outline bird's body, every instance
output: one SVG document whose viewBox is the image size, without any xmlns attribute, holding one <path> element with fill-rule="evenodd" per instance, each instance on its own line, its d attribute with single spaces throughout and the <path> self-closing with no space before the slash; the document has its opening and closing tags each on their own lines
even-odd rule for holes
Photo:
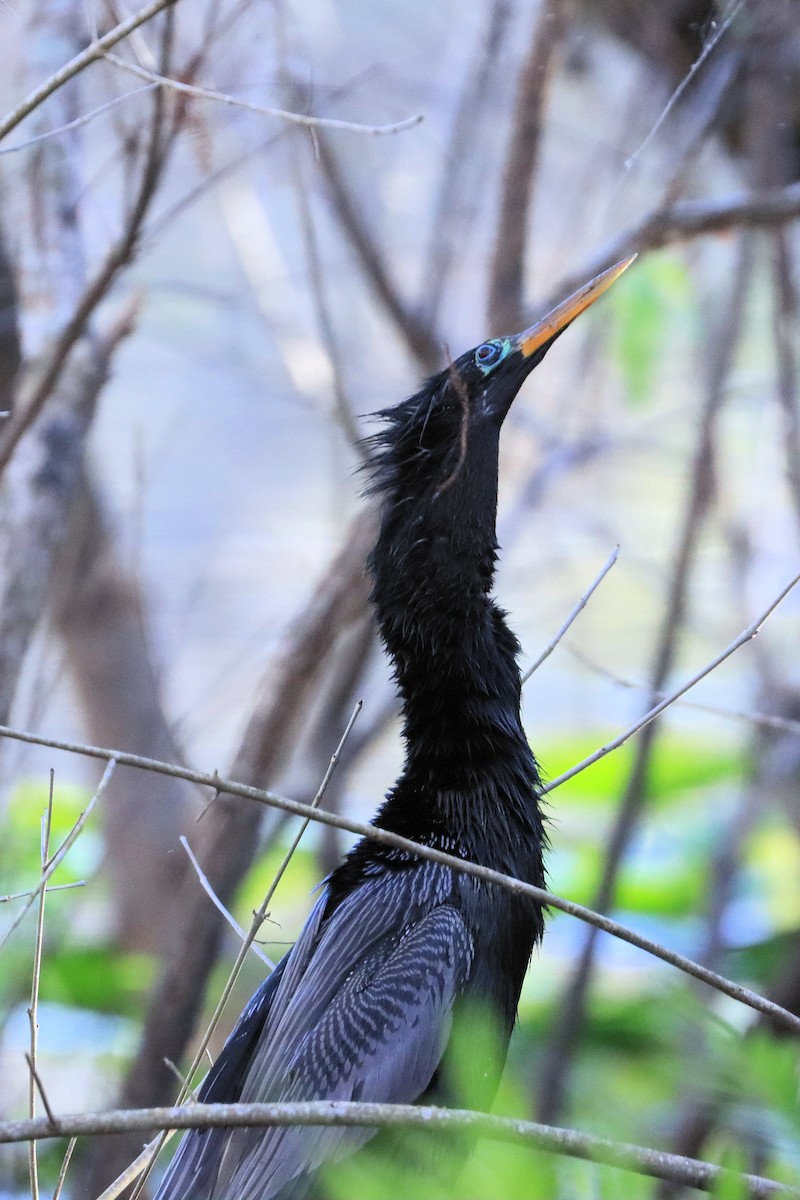
<svg viewBox="0 0 800 1200">
<path fill-rule="evenodd" d="M 373 490 L 382 495 L 382 523 L 370 564 L 374 582 L 373 603 L 402 697 L 406 759 L 402 774 L 374 820 L 379 827 L 541 886 L 545 843 L 538 770 L 521 725 L 518 644 L 491 595 L 497 548 L 495 538 L 499 436 L 503 418 L 526 375 L 570 321 L 614 280 L 603 275 L 524 335 L 485 343 L 433 378 L 422 392 L 385 413 L 383 430 L 374 438 Z M 542 912 L 534 901 L 375 841 L 363 838 L 329 878 L 297 942 L 248 1005 L 199 1094 L 207 1102 L 331 1099 L 405 1103 L 449 1098 L 452 1077 L 448 1053 L 452 1025 L 462 1011 L 472 1011 L 495 1028 L 467 1065 L 471 1103 L 490 1104 L 499 1080 L 531 951 L 542 934 Z M 321 1166 L 355 1152 L 375 1134 L 372 1128 L 279 1128 L 193 1131 L 185 1136 L 156 1200 L 294 1200 L 311 1194 Z"/>
</svg>

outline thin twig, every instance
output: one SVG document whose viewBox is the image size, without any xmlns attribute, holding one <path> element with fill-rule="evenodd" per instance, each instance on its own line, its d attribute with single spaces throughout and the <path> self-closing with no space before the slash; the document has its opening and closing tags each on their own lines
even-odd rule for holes
<svg viewBox="0 0 800 1200">
<path fill-rule="evenodd" d="M 42 1095 L 45 1107 L 51 1122 L 53 1118 L 48 1104 L 44 1099 L 44 1090 L 40 1083 L 37 1068 L 38 1038 L 38 1002 L 41 972 L 46 892 L 46 886 L 42 886 L 39 892 L 39 905 L 34 950 L 30 1006 L 28 1010 L 30 1041 L 30 1050 L 26 1057 L 29 1068 L 29 1114 L 31 1119 L 35 1119 L 37 1086 Z M 51 768 L 50 774 L 47 807 L 42 817 L 41 828 L 40 863 L 43 879 L 49 863 L 49 851 L 52 822 L 54 790 L 54 772 Z M 34 1143 L 30 1143 L 28 1150 L 30 1187 L 32 1200 L 39 1200 L 39 1183 L 37 1150 Z"/>
<path fill-rule="evenodd" d="M 522 674 L 521 681 L 523 686 L 535 672 L 550 655 L 563 638 L 602 581 L 617 561 L 620 548 L 618 544 L 609 556 L 604 565 L 589 587 L 580 598 L 556 634 L 529 668 Z"/>
<path fill-rule="evenodd" d="M 587 768 L 610 752 L 618 748 L 633 735 L 651 722 L 678 699 L 714 670 L 742 646 L 755 637 L 766 620 L 800 580 L 798 573 L 761 615 L 741 632 L 727 647 L 708 664 L 677 689 L 669 694 L 620 735 L 568 770 L 548 783 L 545 791 L 551 791 Z"/>
<path fill-rule="evenodd" d="M 498 71 L 498 58 L 509 23 L 511 8 L 510 0 L 493 0 L 485 27 L 479 26 L 476 50 L 467 64 L 446 151 L 442 157 L 438 195 L 434 203 L 428 247 L 425 257 L 424 294 L 420 298 L 420 308 L 430 326 L 438 326 L 442 299 L 454 266 L 463 247 L 471 244 L 471 232 L 484 191 L 477 183 L 484 171 L 484 131 L 495 90 L 502 79 L 502 72 Z"/>
<path fill-rule="evenodd" d="M 150 0 L 152 1 L 130 17 L 118 24 L 101 38 L 94 40 L 82 51 L 40 85 L 4 118 L 0 122 L 0 141 L 45 100 L 93 62 L 104 57 L 109 50 L 159 13 L 175 4 L 178 0 Z"/>
<path fill-rule="evenodd" d="M 790 253 L 785 230 L 779 229 L 774 233 L 773 252 L 773 325 L 777 368 L 777 396 L 783 421 L 784 449 L 787 482 L 792 499 L 795 519 L 800 522 L 800 414 L 798 410 L 798 369 L 794 341 L 798 306 Z"/>
<path fill-rule="evenodd" d="M 0 148 L 0 156 L 15 153 L 52 138 L 81 127 L 89 123 L 102 114 L 135 96 L 150 91 L 155 87 L 160 85 L 153 83 L 148 83 L 114 98 L 89 112 L 55 128 L 44 132 L 8 147 Z"/>
<path fill-rule="evenodd" d="M 39 415 L 57 384 L 70 354 L 86 330 L 87 324 L 123 268 L 133 256 L 142 224 L 158 184 L 166 152 L 159 127 L 158 90 L 155 95 L 155 109 L 147 158 L 126 224 L 118 240 L 110 249 L 95 276 L 88 282 L 63 327 L 53 339 L 49 352 L 41 367 L 41 372 L 33 381 L 30 393 L 5 425 L 0 436 L 0 473 L 5 469 L 18 443 Z M 102 339 L 97 351 L 98 361 L 109 361 L 119 341 L 130 333 L 132 319 L 119 324 Z"/>
<path fill-rule="evenodd" d="M 221 165 L 208 172 L 203 179 L 170 205 L 148 224 L 143 233 L 141 240 L 143 246 L 157 239 L 166 227 L 218 184 L 253 158 L 266 155 L 269 150 L 283 143 L 286 138 L 295 135 L 294 129 L 285 126 L 264 139 L 236 154 Z M 363 81 L 364 75 L 370 72 L 361 72 L 337 88 L 324 91 L 324 99 L 332 103 L 348 96 Z"/>
<path fill-rule="evenodd" d="M 30 894 L 28 901 L 14 919 L 0 940 L 0 949 L 6 943 L 36 899 L 45 889 L 49 879 L 58 867 L 81 832 L 110 779 L 116 766 L 116 757 L 114 751 L 101 756 L 107 760 L 107 765 L 97 789 L 95 793 L 57 850 L 49 860 L 38 885 Z"/>
<path fill-rule="evenodd" d="M 354 821 L 266 791 L 172 764 L 165 763 L 120 751 L 49 739 L 0 725 L 0 737 L 7 736 L 32 744 L 40 744 L 97 758 L 113 758 L 121 764 L 177 776 L 231 795 L 238 795 L 286 812 L 320 822 L 407 852 L 503 888 L 515 894 L 528 896 L 544 906 L 557 909 L 635 946 L 758 1011 L 766 1013 L 794 1032 L 800 1033 L 800 1018 L 747 989 L 719 975 L 608 917 L 546 890 L 478 864 L 458 858 L 372 825 Z"/>
<path fill-rule="evenodd" d="M 54 1114 L 51 1106 L 41 1077 L 30 1053 L 26 1052 L 25 1058 L 28 1065 L 31 1078 L 35 1085 L 49 1120 L 54 1129 L 58 1129 L 58 1122 Z"/>
<path fill-rule="evenodd" d="M 201 885 L 215 906 L 243 942 L 248 936 L 216 894 L 192 850 L 185 835 L 181 835 L 179 840 L 187 854 Z M 274 969 L 275 965 L 253 941 L 249 948 L 270 970 Z"/>
<path fill-rule="evenodd" d="M 680 699 L 675 701 L 676 705 L 728 719 L 741 720 L 753 725 L 800 735 L 800 720 L 783 717 L 757 710 L 742 710 L 732 709 L 722 706 Z M 664 690 L 654 691 L 645 684 L 618 676 L 612 671 L 591 659 L 573 646 L 567 646 L 567 652 L 588 670 L 599 675 L 619 687 L 647 694 L 653 699 L 660 700 L 671 694 Z"/>
<path fill-rule="evenodd" d="M 105 59 L 117 67 L 140 78 L 197 99 L 209 100 L 242 109 L 256 114 L 274 117 L 310 129 L 321 128 L 347 131 L 374 136 L 392 135 L 412 128 L 424 121 L 423 113 L 393 123 L 378 125 L 353 122 L 337 118 L 316 117 L 271 106 L 256 105 L 222 92 L 186 83 L 158 74 L 143 67 L 129 62 L 113 54 L 106 54 Z"/>
<path fill-rule="evenodd" d="M 292 148 L 292 171 L 298 205 L 298 212 L 305 249 L 309 280 L 320 337 L 330 368 L 334 402 L 333 409 L 338 422 L 348 441 L 364 464 L 369 460 L 365 442 L 360 434 L 345 385 L 340 353 L 326 291 L 324 274 L 319 251 L 319 245 L 310 196 L 304 177 L 299 148 L 296 144 Z"/>
<path fill-rule="evenodd" d="M 0 896 L 0 904 L 18 899 L 24 899 L 34 897 L 39 894 L 38 889 L 34 889 Z M 47 893 L 52 893 L 58 891 L 68 890 L 85 886 L 85 881 L 75 881 L 75 882 L 56 885 L 47 888 Z"/>
<path fill-rule="evenodd" d="M 800 1197 L 799 1189 L 759 1175 L 742 1175 L 710 1163 L 566 1129 L 469 1110 L 395 1104 L 362 1103 L 338 1101 L 310 1101 L 297 1103 L 201 1104 L 69 1115 L 58 1119 L 61 1132 L 80 1136 L 149 1130 L 155 1127 L 179 1129 L 295 1127 L 356 1127 L 367 1126 L 414 1129 L 440 1133 L 456 1130 L 467 1130 L 493 1141 L 527 1146 L 552 1153 L 608 1165 L 655 1178 L 665 1178 L 704 1191 L 715 1191 L 724 1180 L 738 1181 L 751 1197 Z M 54 1137 L 53 1129 L 44 1118 L 0 1123 L 0 1145 Z"/>
<path fill-rule="evenodd" d="M 567 295 L 611 265 L 635 252 L 641 255 L 668 245 L 706 235 L 727 232 L 732 229 L 753 229 L 774 227 L 796 220 L 800 215 L 800 181 L 783 187 L 737 193 L 717 200 L 683 200 L 649 213 L 641 222 L 616 236 L 575 272 L 563 278 L 547 299 L 536 307 L 538 312 L 547 311 Z"/>
<path fill-rule="evenodd" d="M 724 18 L 717 26 L 712 37 L 707 41 L 698 57 L 672 94 L 652 128 L 635 152 L 624 163 L 626 171 L 631 171 L 638 159 L 656 135 L 687 88 L 727 31 L 742 8 L 744 0 L 734 0 Z"/>
<path fill-rule="evenodd" d="M 72 1137 L 69 1142 L 62 1162 L 52 1200 L 59 1200 L 65 1183 L 66 1176 L 77 1141 L 77 1137 Z"/>
<path fill-rule="evenodd" d="M 363 273 L 420 367 L 427 372 L 439 369 L 442 360 L 441 341 L 436 333 L 404 298 L 392 273 L 382 248 L 365 221 L 363 207 L 358 201 L 346 174 L 343 170 L 326 136 L 318 136 L 318 161 L 325 178 L 333 212 L 341 228 L 357 255 Z"/>
</svg>

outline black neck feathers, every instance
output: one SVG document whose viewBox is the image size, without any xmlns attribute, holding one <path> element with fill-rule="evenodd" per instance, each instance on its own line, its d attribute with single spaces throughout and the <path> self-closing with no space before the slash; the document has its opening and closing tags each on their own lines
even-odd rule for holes
<svg viewBox="0 0 800 1200">
<path fill-rule="evenodd" d="M 492 594 L 497 548 L 495 532 L 500 421 L 479 419 L 465 382 L 453 379 L 456 363 L 416 396 L 381 415 L 384 428 L 370 440 L 374 453 L 371 490 L 382 495 L 382 527 L 369 563 L 374 583 L 372 596 L 380 631 L 393 663 L 402 701 L 406 760 L 403 772 L 378 818 L 378 824 L 402 824 L 408 836 L 423 838 L 426 823 L 466 842 L 475 854 L 474 836 L 486 837 L 510 823 L 534 826 L 541 837 L 538 801 L 539 776 L 520 722 L 520 679 L 517 663 L 518 644 Z"/>
</svg>

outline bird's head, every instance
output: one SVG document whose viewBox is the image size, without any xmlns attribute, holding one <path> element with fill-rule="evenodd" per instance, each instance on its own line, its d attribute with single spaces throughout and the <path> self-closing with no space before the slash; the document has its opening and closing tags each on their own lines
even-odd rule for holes
<svg viewBox="0 0 800 1200">
<path fill-rule="evenodd" d="M 418 501 L 432 508 L 463 510 L 478 485 L 484 509 L 491 500 L 485 493 L 493 477 L 495 489 L 499 430 L 522 383 L 565 329 L 609 288 L 632 262 L 635 255 L 612 266 L 579 289 L 529 329 L 512 336 L 493 338 L 462 355 L 429 381 L 419 393 L 380 414 L 384 427 L 367 442 L 375 453 L 372 465 L 373 491 L 383 492 L 397 504 Z"/>
</svg>

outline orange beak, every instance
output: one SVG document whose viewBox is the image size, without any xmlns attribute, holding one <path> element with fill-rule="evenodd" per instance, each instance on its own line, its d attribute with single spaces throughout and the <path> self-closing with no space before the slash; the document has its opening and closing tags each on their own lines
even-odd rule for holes
<svg viewBox="0 0 800 1200">
<path fill-rule="evenodd" d="M 534 325 L 512 339 L 513 348 L 527 358 L 551 341 L 599 298 L 633 262 L 638 255 L 634 254 L 609 268 L 584 285 Z"/>
</svg>

